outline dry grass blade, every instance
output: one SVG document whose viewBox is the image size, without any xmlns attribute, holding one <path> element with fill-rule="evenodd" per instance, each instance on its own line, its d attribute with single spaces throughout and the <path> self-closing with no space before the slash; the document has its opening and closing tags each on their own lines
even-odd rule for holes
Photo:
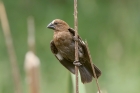
<svg viewBox="0 0 140 93">
<path fill-rule="evenodd" d="M 20 78 L 19 69 L 17 65 L 17 59 L 14 48 L 12 39 L 10 31 L 10 29 L 6 13 L 4 5 L 1 1 L 0 4 L 0 17 L 3 31 L 5 40 L 6 41 L 6 45 L 7 49 L 10 59 L 11 66 L 12 70 L 13 80 L 14 78 L 15 90 L 16 92 L 14 93 L 22 93 L 21 89 L 21 85 Z"/>
<path fill-rule="evenodd" d="M 92 63 L 92 58 L 90 54 L 90 51 L 89 50 L 87 41 L 85 41 L 86 47 L 88 51 L 88 54 L 90 58 L 90 62 L 92 67 L 93 72 L 96 82 L 97 87 L 98 89 L 98 93 L 101 93 L 100 88 L 98 83 L 98 79 L 97 79 L 94 66 L 92 65 L 93 61 Z"/>
</svg>

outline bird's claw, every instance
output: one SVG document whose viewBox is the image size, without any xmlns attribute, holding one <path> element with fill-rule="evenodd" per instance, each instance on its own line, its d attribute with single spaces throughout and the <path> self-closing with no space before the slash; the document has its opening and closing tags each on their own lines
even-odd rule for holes
<svg viewBox="0 0 140 93">
<path fill-rule="evenodd" d="M 82 65 L 79 61 L 75 61 L 72 63 L 76 66 L 81 66 Z"/>
<path fill-rule="evenodd" d="M 76 36 L 73 37 L 75 42 L 76 40 L 78 43 L 78 38 L 76 38 Z"/>
</svg>

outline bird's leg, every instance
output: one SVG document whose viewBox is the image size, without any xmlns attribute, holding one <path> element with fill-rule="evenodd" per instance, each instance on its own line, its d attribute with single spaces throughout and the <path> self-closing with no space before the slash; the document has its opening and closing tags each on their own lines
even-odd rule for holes
<svg viewBox="0 0 140 93">
<path fill-rule="evenodd" d="M 81 66 L 82 65 L 79 61 L 75 61 L 72 63 L 76 66 Z"/>
<path fill-rule="evenodd" d="M 76 40 L 78 42 L 79 41 L 78 37 L 77 39 L 75 35 L 73 38 L 75 42 Z"/>
</svg>

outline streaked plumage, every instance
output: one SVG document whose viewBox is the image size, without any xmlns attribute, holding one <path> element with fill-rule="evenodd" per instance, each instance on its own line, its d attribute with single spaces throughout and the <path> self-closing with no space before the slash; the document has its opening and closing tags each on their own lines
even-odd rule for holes
<svg viewBox="0 0 140 93">
<path fill-rule="evenodd" d="M 62 65 L 68 69 L 68 70 L 74 74 L 75 74 L 75 65 L 73 63 L 75 60 L 75 39 L 74 41 L 75 31 L 71 28 L 70 28 L 68 24 L 62 20 L 58 19 L 56 19 L 52 21 L 47 27 L 54 30 L 54 34 L 53 39 L 50 44 L 50 47 L 52 52 Z M 90 65 L 89 57 L 86 46 L 85 45 L 84 41 L 82 41 L 82 40 L 78 35 L 78 44 L 79 61 L 81 64 L 82 65 L 78 66 L 81 77 L 81 81 L 84 83 L 87 83 L 92 81 L 92 77 L 94 77 L 92 70 L 91 63 Z M 101 72 L 94 64 L 96 75 L 98 78 L 101 74 Z"/>
</svg>

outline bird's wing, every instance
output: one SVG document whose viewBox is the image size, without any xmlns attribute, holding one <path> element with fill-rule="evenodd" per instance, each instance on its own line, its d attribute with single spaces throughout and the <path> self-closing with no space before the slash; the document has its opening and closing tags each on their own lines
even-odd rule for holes
<svg viewBox="0 0 140 93">
<path fill-rule="evenodd" d="M 53 41 L 51 41 L 50 46 L 52 52 L 62 65 L 66 68 L 71 72 L 74 74 L 75 74 L 75 68 L 73 64 L 73 63 L 66 59 L 60 54 L 55 45 Z"/>
<path fill-rule="evenodd" d="M 85 64 L 84 62 L 83 65 L 84 65 L 88 68 L 91 73 L 93 73 L 91 66 L 90 59 L 88 52 L 88 50 L 85 43 L 80 37 L 78 34 L 78 45 L 82 47 L 84 54 L 84 58 L 87 60 Z M 93 65 L 95 69 L 96 75 L 98 78 L 101 74 L 101 71 L 97 68 L 99 67 L 96 67 L 93 63 Z M 74 29 L 70 28 L 69 27 L 69 32 L 74 36 L 75 36 L 75 32 Z M 94 75 L 93 74 L 93 76 L 94 76 Z"/>
<path fill-rule="evenodd" d="M 89 63 L 91 61 L 89 60 L 90 58 L 88 54 L 88 53 L 85 43 L 78 34 L 78 45 L 81 46 L 84 52 L 84 56 L 86 59 L 86 61 L 87 59 Z M 74 29 L 70 28 L 69 27 L 69 32 L 74 36 L 75 36 L 75 32 Z"/>
</svg>

